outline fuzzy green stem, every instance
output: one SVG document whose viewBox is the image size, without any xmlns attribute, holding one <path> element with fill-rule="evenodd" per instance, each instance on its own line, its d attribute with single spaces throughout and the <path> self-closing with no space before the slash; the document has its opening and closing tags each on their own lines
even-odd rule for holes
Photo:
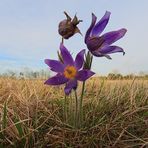
<svg viewBox="0 0 148 148">
<path fill-rule="evenodd" d="M 79 121 L 80 127 L 82 125 L 83 121 L 83 100 L 85 88 L 85 80 L 82 85 L 82 88 L 80 100 L 80 116 L 79 114 L 80 118 L 79 116 Z M 93 57 L 89 51 L 88 52 L 86 59 L 87 60 L 88 60 L 88 56 L 90 56 L 89 63 L 88 62 L 88 67 L 86 67 L 90 70 L 92 65 Z M 87 61 L 86 60 L 86 62 L 87 62 Z"/>
<path fill-rule="evenodd" d="M 62 44 L 64 44 L 64 38 L 62 36 Z"/>
<path fill-rule="evenodd" d="M 80 113 L 79 122 L 80 126 L 81 126 L 83 119 L 83 99 L 85 88 L 85 80 L 82 85 L 82 88 L 80 100 Z"/>
<path fill-rule="evenodd" d="M 74 90 L 75 96 L 75 106 L 76 104 L 75 109 L 75 127 L 77 127 L 78 119 L 78 97 L 77 92 L 78 91 Z"/>
<path fill-rule="evenodd" d="M 67 104 L 68 106 L 67 101 L 67 96 L 65 94 L 64 101 L 64 121 L 67 122 Z"/>
<path fill-rule="evenodd" d="M 67 96 L 65 95 L 65 97 L 64 97 L 64 120 L 65 120 L 65 122 L 67 122 L 67 113 L 68 111 L 67 111 L 67 108 L 68 108 L 68 103 L 67 103 Z M 62 44 L 64 44 L 64 38 L 62 37 L 62 41 L 61 42 L 62 42 Z M 59 57 L 60 60 L 62 61 L 63 59 L 60 59 L 60 56 Z M 60 55 L 60 54 L 59 54 Z"/>
</svg>

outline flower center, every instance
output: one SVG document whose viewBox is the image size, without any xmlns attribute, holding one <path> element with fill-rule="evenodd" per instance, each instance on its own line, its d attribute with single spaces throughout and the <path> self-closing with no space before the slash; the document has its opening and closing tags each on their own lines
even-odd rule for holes
<svg viewBox="0 0 148 148">
<path fill-rule="evenodd" d="M 77 73 L 77 69 L 73 66 L 66 66 L 66 68 L 64 70 L 64 76 L 69 79 L 71 79 L 75 78 Z"/>
</svg>

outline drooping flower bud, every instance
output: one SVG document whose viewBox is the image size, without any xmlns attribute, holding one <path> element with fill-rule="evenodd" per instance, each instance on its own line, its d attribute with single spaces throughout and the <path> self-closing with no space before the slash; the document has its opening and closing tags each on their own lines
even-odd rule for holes
<svg viewBox="0 0 148 148">
<path fill-rule="evenodd" d="M 58 31 L 61 36 L 65 39 L 67 39 L 74 35 L 76 33 L 80 33 L 81 35 L 81 33 L 78 27 L 77 26 L 81 21 L 82 23 L 82 20 L 78 20 L 77 16 L 75 15 L 73 19 L 71 19 L 71 18 L 65 11 L 64 14 L 65 14 L 67 19 L 64 20 L 59 23 L 59 27 Z"/>
</svg>

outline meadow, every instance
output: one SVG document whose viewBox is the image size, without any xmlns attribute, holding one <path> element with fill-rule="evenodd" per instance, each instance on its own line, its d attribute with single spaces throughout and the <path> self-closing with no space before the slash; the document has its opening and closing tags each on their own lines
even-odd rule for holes
<svg viewBox="0 0 148 148">
<path fill-rule="evenodd" d="M 71 148 L 75 147 L 84 148 L 103 148 L 107 147 L 116 148 L 144 148 L 148 147 L 148 80 L 139 80 L 135 79 L 127 80 L 105 80 L 97 78 L 93 78 L 87 81 L 84 99 L 83 110 L 83 123 L 81 123 L 81 127 L 77 128 L 74 125 L 74 115 L 75 103 L 71 95 L 65 101 L 64 96 L 63 87 L 55 87 L 44 85 L 44 80 L 34 79 L 35 80 L 24 79 L 0 78 L 0 147 L 30 148 L 37 147 L 35 148 L 56 147 Z M 80 94 L 81 89 L 81 85 L 79 85 L 78 94 Z"/>
</svg>

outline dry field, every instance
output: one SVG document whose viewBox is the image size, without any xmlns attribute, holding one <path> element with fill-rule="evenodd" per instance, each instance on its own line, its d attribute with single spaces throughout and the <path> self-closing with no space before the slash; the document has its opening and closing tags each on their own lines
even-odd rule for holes
<svg viewBox="0 0 148 148">
<path fill-rule="evenodd" d="M 104 80 L 97 78 L 89 80 L 86 85 L 83 108 L 83 122 L 81 128 L 76 128 L 73 126 L 74 116 L 74 101 L 71 95 L 66 101 L 64 98 L 63 87 L 56 87 L 46 86 L 43 84 L 44 80 L 18 80 L 7 78 L 0 78 L 0 147 L 8 148 L 10 147 L 21 148 L 25 147 L 30 148 L 60 147 L 69 148 L 77 147 L 82 148 L 103 148 L 107 147 L 114 148 L 144 148 L 148 147 L 148 81 L 146 80 Z M 80 94 L 81 87 L 77 91 Z"/>
</svg>

